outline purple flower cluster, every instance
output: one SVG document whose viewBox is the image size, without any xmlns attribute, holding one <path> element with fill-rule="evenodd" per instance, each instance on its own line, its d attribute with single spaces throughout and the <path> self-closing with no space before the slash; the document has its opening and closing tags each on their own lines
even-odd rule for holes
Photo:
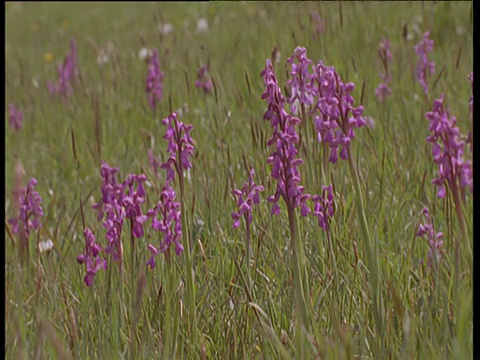
<svg viewBox="0 0 480 360">
<path fill-rule="evenodd" d="M 208 67 L 208 65 L 203 65 L 197 70 L 197 74 L 198 78 L 195 82 L 195 86 L 204 90 L 204 91 L 207 95 L 212 90 L 213 84 L 210 78 L 207 77 Z"/>
<path fill-rule="evenodd" d="M 148 216 L 143 214 L 140 205 L 145 203 L 145 195 L 146 197 L 145 189 L 143 185 L 147 179 L 144 174 L 137 175 L 133 174 L 129 174 L 122 185 L 127 192 L 122 199 L 122 204 L 125 211 L 125 217 L 129 219 L 132 226 L 131 230 L 134 238 L 139 238 L 144 236 L 143 224 L 148 220 Z"/>
<path fill-rule="evenodd" d="M 419 229 L 416 235 L 418 237 L 422 237 L 426 234 L 429 244 L 429 249 L 427 257 L 427 266 L 431 268 L 433 264 L 434 257 L 438 263 L 441 260 L 442 256 L 443 240 L 443 233 L 439 232 L 435 233 L 433 222 L 430 216 L 428 208 L 424 208 L 423 213 L 426 218 L 426 222 L 419 225 Z M 423 263 L 423 260 L 420 262 Z"/>
<path fill-rule="evenodd" d="M 334 67 L 326 67 L 321 60 L 314 68 L 314 72 L 312 76 L 312 85 L 314 86 L 316 101 L 312 114 L 318 114 L 314 116 L 314 124 L 317 131 L 317 138 L 319 142 L 323 142 L 328 144 L 331 150 L 329 158 L 329 162 L 336 163 L 338 159 L 338 149 L 340 146 L 340 158 L 346 160 L 348 157 L 347 151 L 351 141 L 355 136 L 354 128 L 364 127 L 367 123 L 366 119 L 362 116 L 364 108 L 361 105 L 357 107 L 353 106 L 354 100 L 350 93 L 355 89 L 355 85 L 351 82 L 344 84 L 337 73 Z"/>
<path fill-rule="evenodd" d="M 169 157 L 166 162 L 161 165 L 161 168 L 166 170 L 167 173 L 166 182 L 174 180 L 175 170 L 179 176 L 183 176 L 183 170 L 187 170 L 191 168 L 190 156 L 193 155 L 194 149 L 193 140 L 191 137 L 190 133 L 193 128 L 193 125 L 187 125 L 179 121 L 178 120 L 176 111 L 162 121 L 167 127 L 166 134 L 162 137 L 169 142 L 168 143 L 167 152 L 169 153 Z"/>
<path fill-rule="evenodd" d="M 313 21 L 314 31 L 313 30 L 314 38 L 320 37 L 319 36 L 325 32 L 325 19 L 321 18 L 321 17 L 318 11 L 310 12 L 310 16 Z"/>
<path fill-rule="evenodd" d="M 281 196 L 284 199 L 289 209 L 300 207 L 302 216 L 307 216 L 311 211 L 307 204 L 307 200 L 311 197 L 309 194 L 304 194 L 304 186 L 300 186 L 300 174 L 298 168 L 299 165 L 303 164 L 303 160 L 297 157 L 298 152 L 294 144 L 298 141 L 298 135 L 294 127 L 300 123 L 300 119 L 290 115 L 284 109 L 285 103 L 285 99 L 281 93 L 271 61 L 267 58 L 266 67 L 260 74 L 263 76 L 266 89 L 262 95 L 262 99 L 267 100 L 268 108 L 264 115 L 264 120 L 269 121 L 273 129 L 273 134 L 266 144 L 270 147 L 275 145 L 275 149 L 267 159 L 267 163 L 272 165 L 271 175 L 277 182 L 276 193 L 266 199 L 273 204 L 271 214 L 280 214 L 280 208 L 277 202 Z"/>
<path fill-rule="evenodd" d="M 264 191 L 264 187 L 260 185 L 255 185 L 253 180 L 253 176 L 255 172 L 254 168 L 251 168 L 249 176 L 249 181 L 244 183 L 243 188 L 234 190 L 234 195 L 237 200 L 237 205 L 239 208 L 239 212 L 232 212 L 231 216 L 234 221 L 233 228 L 236 228 L 240 226 L 240 221 L 242 216 L 244 217 L 248 226 L 252 221 L 252 210 L 253 204 L 259 204 L 260 200 L 259 192 Z"/>
<path fill-rule="evenodd" d="M 124 221 L 124 210 L 122 206 L 123 190 L 122 184 L 117 182 L 116 175 L 120 169 L 111 167 L 106 162 L 102 162 L 101 170 L 102 182 L 101 188 L 102 196 L 99 202 L 93 205 L 92 208 L 98 211 L 97 220 L 102 221 L 105 215 L 105 220 L 102 224 L 107 231 L 105 236 L 109 243 L 105 250 L 106 253 L 112 256 L 115 261 L 122 260 L 123 254 L 123 249 L 121 239 Z"/>
<path fill-rule="evenodd" d="M 18 216 L 8 220 L 9 224 L 12 225 L 12 233 L 15 234 L 20 233 L 20 236 L 26 239 L 30 238 L 29 237 L 31 227 L 36 230 L 40 229 L 42 225 L 40 219 L 44 214 L 41 205 L 42 199 L 38 193 L 34 188 L 37 184 L 37 180 L 35 178 L 31 178 L 26 186 L 19 192 L 13 194 L 16 198 L 16 202 L 19 206 L 19 212 Z"/>
<path fill-rule="evenodd" d="M 173 243 L 175 246 L 175 251 L 178 256 L 184 249 L 180 242 L 182 237 L 181 210 L 180 212 L 181 204 L 175 201 L 176 195 L 174 189 L 167 183 L 162 190 L 160 197 L 160 200 L 154 209 L 148 211 L 146 215 L 152 219 L 152 228 L 157 231 L 160 231 L 163 235 L 163 240 L 158 248 L 149 243 L 148 248 L 152 255 L 151 257 L 147 262 L 147 264 L 152 270 L 155 266 L 155 256 L 159 253 L 167 251 Z M 157 217 L 159 213 L 161 216 L 161 221 Z"/>
<path fill-rule="evenodd" d="M 291 113 L 293 114 L 297 113 L 297 111 L 295 103 L 298 102 L 304 106 L 309 106 L 313 104 L 314 96 L 314 91 L 311 85 L 311 76 L 309 71 L 309 67 L 313 62 L 306 57 L 306 49 L 302 47 L 297 47 L 294 51 L 294 55 L 287 59 L 287 63 L 291 64 L 290 78 L 287 82 L 287 86 L 289 86 L 291 90 L 291 95 L 287 101 L 291 106 Z"/>
<path fill-rule="evenodd" d="M 465 160 L 463 156 L 464 152 L 464 141 L 461 140 L 459 129 L 455 126 L 456 120 L 455 116 L 449 117 L 448 113 L 444 110 L 444 93 L 442 97 L 434 101 L 432 111 L 426 113 L 426 117 L 430 122 L 429 130 L 434 133 L 427 137 L 427 141 L 433 144 L 432 153 L 434 162 L 439 166 L 439 176 L 431 182 L 438 187 L 437 197 L 444 198 L 446 192 L 445 183 L 453 192 L 460 187 L 469 187 L 473 192 L 472 168 L 472 164 L 470 160 Z"/>
<path fill-rule="evenodd" d="M 47 87 L 51 95 L 60 95 L 64 99 L 71 95 L 73 92 L 73 82 L 77 79 L 78 75 L 77 58 L 76 43 L 74 39 L 71 39 L 70 44 L 70 52 L 65 58 L 63 64 L 58 64 L 57 68 L 57 72 L 58 78 L 57 84 L 52 83 L 51 81 L 47 81 Z"/>
<path fill-rule="evenodd" d="M 161 193 L 160 200 L 156 206 L 144 213 L 141 206 L 146 200 L 145 184 L 147 179 L 144 174 L 136 175 L 130 173 L 122 183 L 117 181 L 118 168 L 110 167 L 106 162 L 102 162 L 101 171 L 102 183 L 101 187 L 102 197 L 98 202 L 92 206 L 98 213 L 98 219 L 106 230 L 105 237 L 109 244 L 104 250 L 116 261 L 122 261 L 123 255 L 123 248 L 121 238 L 125 218 L 129 220 L 131 227 L 131 235 L 135 238 L 140 238 L 145 235 L 144 226 L 151 218 L 152 228 L 163 233 L 163 240 L 158 249 L 149 243 L 148 250 L 153 254 L 146 264 L 152 268 L 156 266 L 154 256 L 160 252 L 164 252 L 169 249 L 171 245 L 175 243 L 175 250 L 178 255 L 184 250 L 180 242 L 182 231 L 180 204 L 174 200 L 176 195 L 168 180 Z M 88 286 L 92 285 L 94 273 L 107 264 L 95 259 L 102 248 L 95 243 L 95 239 L 92 233 L 87 228 L 84 232 L 87 244 L 86 253 L 78 256 L 77 260 L 81 263 L 86 263 L 87 271 L 85 282 Z"/>
<path fill-rule="evenodd" d="M 323 230 L 328 231 L 329 227 L 329 223 L 334 214 L 333 199 L 334 201 L 333 189 L 332 185 L 328 186 L 322 186 L 322 196 L 318 195 L 314 195 L 312 198 L 315 204 L 314 207 L 313 215 L 317 217 L 319 225 Z"/>
<path fill-rule="evenodd" d="M 338 150 L 340 146 L 340 158 L 346 161 L 348 148 L 355 135 L 353 128 L 365 126 L 367 122 L 363 115 L 363 106 L 353 107 L 354 99 L 350 94 L 355 88 L 353 83 L 344 84 L 333 67 L 325 66 L 322 61 L 312 67 L 312 73 L 309 72 L 309 67 L 313 62 L 306 57 L 306 49 L 298 46 L 294 51 L 294 55 L 287 60 L 291 65 L 290 79 L 287 83 L 291 91 L 291 95 L 287 102 L 292 103 L 291 114 L 297 113 L 296 102 L 309 109 L 308 114 L 312 116 L 317 133 L 317 138 L 319 142 L 327 143 L 331 149 L 329 161 L 335 163 L 338 159 Z M 273 87 L 275 83 L 271 82 L 267 87 Z M 273 94 L 274 90 L 267 90 Z M 387 57 L 389 52 L 384 52 Z"/>
<path fill-rule="evenodd" d="M 166 171 L 166 183 L 161 192 L 160 200 L 155 208 L 147 212 L 147 216 L 152 217 L 152 228 L 163 233 L 163 240 L 158 248 L 149 243 L 148 248 L 152 255 L 147 264 L 153 269 L 155 266 L 155 256 L 159 253 L 167 251 L 173 243 L 175 246 L 175 251 L 178 256 L 184 249 L 180 241 L 182 237 L 181 204 L 176 201 L 176 193 L 169 183 L 175 179 L 175 171 L 183 180 L 183 171 L 191 168 L 190 156 L 193 155 L 194 149 L 193 140 L 190 135 L 193 125 L 187 125 L 177 120 L 177 114 L 175 112 L 163 120 L 163 124 L 167 126 L 167 128 L 164 138 L 168 143 L 167 150 L 169 157 L 160 167 Z M 159 213 L 162 220 L 156 219 Z"/>
<path fill-rule="evenodd" d="M 146 176 L 142 174 L 138 175 L 133 174 L 129 174 L 126 180 L 122 183 L 117 182 L 116 175 L 120 169 L 111 167 L 104 161 L 101 166 L 102 186 L 101 185 L 102 199 L 91 207 L 99 212 L 97 218 L 100 222 L 105 218 L 102 224 L 107 231 L 105 237 L 108 241 L 109 245 L 105 248 L 105 252 L 111 255 L 115 261 L 121 260 L 123 255 L 123 249 L 121 240 L 121 236 L 125 218 L 130 220 L 132 234 L 134 238 L 139 238 L 144 236 L 143 224 L 148 220 L 148 216 L 142 213 L 140 205 L 145 203 L 145 189 L 143 184 L 146 182 Z"/>
<path fill-rule="evenodd" d="M 83 233 L 85 238 L 86 244 L 86 248 L 85 253 L 77 256 L 78 263 L 86 265 L 86 274 L 84 278 L 85 284 L 90 287 L 93 283 L 94 278 L 97 272 L 101 269 L 106 270 L 107 265 L 106 260 L 99 257 L 99 254 L 102 250 L 101 246 L 95 242 L 95 237 L 91 230 L 86 228 Z"/>
<path fill-rule="evenodd" d="M 158 51 L 159 50 L 155 49 L 151 58 L 148 69 L 146 84 L 146 90 L 148 99 L 150 106 L 155 113 L 156 110 L 156 104 L 162 99 L 163 95 L 163 82 L 164 72 L 161 72 L 158 57 Z"/>
<path fill-rule="evenodd" d="M 17 131 L 21 128 L 23 120 L 23 113 L 15 108 L 15 107 L 11 102 L 8 107 L 9 111 L 9 125 L 15 129 L 15 131 Z"/>
<path fill-rule="evenodd" d="M 388 64 L 392 59 L 392 55 L 390 51 L 390 43 L 387 37 L 384 40 L 380 42 L 378 53 L 386 73 L 381 73 L 380 76 L 384 83 L 380 83 L 375 91 L 375 94 L 382 103 L 391 93 L 391 89 L 388 87 L 391 81 L 391 77 L 388 68 Z"/>
<path fill-rule="evenodd" d="M 430 39 L 430 32 L 425 32 L 422 39 L 419 43 L 415 45 L 414 49 L 417 56 L 416 75 L 419 82 L 423 89 L 425 94 L 428 94 L 427 73 L 432 74 L 435 72 L 435 63 L 429 60 L 427 53 L 433 51 L 434 41 Z"/>
<path fill-rule="evenodd" d="M 353 84 L 342 85 L 333 67 L 325 67 L 321 61 L 313 68 L 313 74 L 309 74 L 309 67 L 312 62 L 307 58 L 305 48 L 297 47 L 288 62 L 292 65 L 291 78 L 288 82 L 292 93 L 288 103 L 297 102 L 304 106 L 308 106 L 310 115 L 320 112 L 313 120 L 318 131 L 318 140 L 328 142 L 332 148 L 331 162 L 335 162 L 337 153 L 336 146 L 342 145 L 341 157 L 347 159 L 346 147 L 354 136 L 352 126 L 365 126 L 365 121 L 361 116 L 363 107 L 353 108 L 353 99 L 348 93 L 353 90 Z M 271 146 L 276 145 L 276 150 L 267 158 L 267 163 L 273 165 L 271 175 L 277 182 L 276 194 L 268 197 L 268 201 L 273 203 L 271 214 L 279 214 L 280 208 L 278 204 L 279 197 L 283 197 L 289 209 L 300 207 L 301 216 L 308 216 L 312 211 L 306 203 L 310 198 L 314 203 L 314 210 L 313 215 L 318 218 L 320 226 L 326 230 L 328 226 L 328 221 L 333 215 L 333 187 L 322 187 L 323 196 L 304 193 L 304 186 L 300 186 L 300 174 L 297 167 L 302 164 L 303 160 L 297 157 L 298 152 L 295 145 L 299 138 L 294 127 L 302 120 L 287 113 L 284 108 L 285 100 L 278 84 L 272 63 L 267 58 L 266 67 L 262 72 L 266 89 L 261 98 L 267 100 L 268 106 L 263 119 L 270 122 L 274 132 L 272 138 L 268 140 L 267 145 Z M 347 117 L 350 110 L 352 114 L 347 125 L 345 121 L 339 121 Z M 341 131 L 339 124 L 346 129 L 347 136 Z M 335 135 L 332 133 L 336 129 Z"/>
</svg>

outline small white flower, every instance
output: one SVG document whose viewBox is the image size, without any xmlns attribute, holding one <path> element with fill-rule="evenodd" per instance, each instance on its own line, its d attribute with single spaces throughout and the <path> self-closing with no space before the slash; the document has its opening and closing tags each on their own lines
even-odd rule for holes
<svg viewBox="0 0 480 360">
<path fill-rule="evenodd" d="M 188 112 L 188 104 L 186 103 L 184 103 L 182 107 L 176 110 L 177 113 L 179 117 Z"/>
<path fill-rule="evenodd" d="M 108 58 L 107 53 L 103 50 L 101 50 L 98 55 L 97 58 L 97 63 L 100 65 L 102 65 L 108 62 Z"/>
<path fill-rule="evenodd" d="M 187 169 L 187 170 L 183 172 L 184 177 L 184 179 L 185 177 L 190 184 L 192 180 L 191 173 L 191 169 Z"/>
<path fill-rule="evenodd" d="M 150 49 L 146 48 L 142 48 L 139 52 L 138 57 L 143 60 L 144 60 L 152 56 L 152 51 Z"/>
<path fill-rule="evenodd" d="M 417 23 L 413 23 L 411 29 L 413 30 L 411 31 L 419 35 L 421 34 L 421 31 L 419 25 Z"/>
<path fill-rule="evenodd" d="M 50 251 L 54 246 L 54 245 L 51 239 L 46 240 L 48 241 L 41 241 L 38 246 L 39 246 L 39 251 L 41 252 Z"/>
<path fill-rule="evenodd" d="M 372 130 L 374 127 L 375 123 L 374 119 L 370 116 L 368 116 L 364 117 L 364 118 L 367 124 L 367 126 L 371 128 Z"/>
<path fill-rule="evenodd" d="M 166 35 L 172 32 L 173 30 L 173 25 L 169 23 L 166 23 L 161 25 L 160 24 L 159 29 L 160 33 Z"/>
<path fill-rule="evenodd" d="M 205 225 L 204 221 L 198 218 L 194 220 L 196 226 L 197 225 L 199 227 L 203 227 Z"/>
<path fill-rule="evenodd" d="M 413 18 L 413 22 L 417 24 L 421 24 L 423 22 L 423 18 L 422 15 L 418 15 Z"/>
<path fill-rule="evenodd" d="M 203 18 L 200 18 L 197 23 L 197 32 L 199 33 L 203 33 L 208 31 L 208 29 L 209 29 L 207 20 Z"/>
<path fill-rule="evenodd" d="M 53 189 L 50 188 L 48 191 L 49 195 L 52 196 L 54 195 L 54 193 Z"/>
<path fill-rule="evenodd" d="M 274 62 L 276 63 L 280 63 L 281 59 L 281 53 L 278 51 L 276 51 L 275 56 Z"/>
<path fill-rule="evenodd" d="M 39 84 L 37 79 L 35 78 L 33 78 L 32 81 L 32 83 L 35 88 L 39 88 Z"/>
</svg>

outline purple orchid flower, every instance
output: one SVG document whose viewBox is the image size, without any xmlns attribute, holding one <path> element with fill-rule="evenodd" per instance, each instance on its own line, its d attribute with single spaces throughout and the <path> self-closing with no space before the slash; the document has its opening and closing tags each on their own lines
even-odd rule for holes
<svg viewBox="0 0 480 360">
<path fill-rule="evenodd" d="M 83 231 L 86 243 L 86 248 L 85 253 L 77 256 L 78 263 L 86 265 L 86 274 L 84 278 L 84 282 L 88 287 L 92 286 L 94 278 L 97 272 L 101 269 L 106 270 L 107 266 L 106 260 L 99 257 L 99 254 L 102 250 L 101 246 L 96 243 L 94 235 L 90 229 L 87 228 Z"/>
<path fill-rule="evenodd" d="M 434 41 L 430 39 L 430 32 L 425 32 L 422 39 L 419 43 L 415 45 L 415 52 L 417 56 L 416 75 L 419 82 L 423 89 L 425 94 L 428 94 L 428 88 L 427 75 L 430 74 L 430 75 L 435 73 L 435 63 L 429 60 L 428 56 L 428 52 L 433 51 Z"/>
<path fill-rule="evenodd" d="M 149 105 L 155 113 L 157 104 L 163 97 L 163 84 L 164 72 L 160 71 L 160 66 L 158 58 L 158 51 L 159 50 L 155 49 L 151 58 L 148 69 L 146 84 L 146 89 Z"/>
<path fill-rule="evenodd" d="M 465 142 L 461 140 L 459 128 L 455 126 L 456 120 L 455 116 L 450 117 L 447 111 L 444 110 L 444 93 L 440 98 L 434 101 L 433 110 L 426 113 L 426 117 L 430 122 L 429 128 L 433 135 L 427 136 L 427 141 L 433 145 L 432 150 L 433 160 L 438 166 L 438 177 L 431 182 L 438 187 L 437 197 L 444 198 L 446 194 L 446 184 L 453 191 L 461 187 L 468 187 L 473 192 L 473 174 L 471 160 L 464 160 L 464 150 Z"/>
<path fill-rule="evenodd" d="M 9 111 L 9 125 L 16 131 L 17 131 L 22 127 L 23 119 L 23 113 L 17 109 L 15 107 L 11 102 L 8 107 Z"/>
</svg>

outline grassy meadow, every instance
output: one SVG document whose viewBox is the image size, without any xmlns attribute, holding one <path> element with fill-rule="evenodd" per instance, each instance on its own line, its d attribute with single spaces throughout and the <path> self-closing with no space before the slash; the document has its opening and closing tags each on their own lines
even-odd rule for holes
<svg viewBox="0 0 480 360">
<path fill-rule="evenodd" d="M 5 359 L 275 359 L 279 358 L 336 359 L 465 359 L 473 357 L 473 195 L 466 189 L 460 210 L 448 190 L 444 200 L 436 196 L 438 188 L 431 183 L 439 171 L 433 160 L 427 112 L 432 110 L 434 100 L 445 94 L 445 106 L 463 136 L 473 130 L 469 103 L 473 88 L 467 76 L 473 71 L 472 2 L 366 2 L 60 3 L 7 3 L 5 13 L 5 103 Z M 273 128 L 263 118 L 268 101 L 260 99 L 266 88 L 261 73 L 270 57 L 283 95 L 287 97 L 290 66 L 287 61 L 297 46 L 305 47 L 312 62 L 334 67 L 344 83 L 354 82 L 354 106 L 364 105 L 363 115 L 375 124 L 358 129 L 350 147 L 358 177 L 353 176 L 347 160 L 329 164 L 325 146 L 319 145 L 310 115 L 298 127 L 301 183 L 309 194 L 321 194 L 323 186 L 333 185 L 335 211 L 326 234 L 314 216 L 295 215 L 300 257 L 292 256 L 290 214 L 280 198 L 280 215 L 270 215 L 272 204 L 266 199 L 275 193 L 277 184 L 267 159 L 274 149 L 266 145 Z M 157 256 L 155 269 L 147 268 L 148 244 L 158 244 L 162 235 L 146 223 L 144 236 L 132 240 L 129 221 L 123 227 L 123 267 L 102 250 L 98 255 L 107 261 L 107 269 L 98 271 L 90 288 L 84 281 L 86 268 L 75 259 L 85 251 L 84 228 L 92 229 L 101 248 L 107 247 L 106 231 L 92 206 L 102 198 L 101 161 L 119 169 L 119 183 L 130 174 L 146 174 L 144 212 L 157 205 L 166 177 L 163 168 L 156 175 L 147 155 L 150 150 L 162 163 L 168 158 L 163 119 L 180 110 L 179 121 L 194 125 L 192 168 L 185 173 L 182 212 L 184 252 L 177 256 L 173 250 Z M 36 190 L 42 199 L 41 229 L 31 231 L 26 245 L 7 220 L 19 215 L 13 192 L 33 177 L 37 180 Z M 231 213 L 239 210 L 233 192 L 248 180 L 250 166 L 255 169 L 254 182 L 265 187 L 253 209 L 248 253 L 245 220 L 234 229 Z M 63 63 L 73 37 L 76 42 L 79 74 L 71 95 L 66 100 L 50 94 L 45 83 L 57 80 L 57 65 Z M 156 49 L 163 77 L 163 96 L 153 113 L 145 91 L 148 64 L 140 55 L 141 49 Z M 435 45 L 428 58 L 435 63 L 435 73 L 428 76 L 428 95 L 417 81 L 415 46 L 427 30 Z M 433 266 L 427 266 L 428 238 L 416 236 L 428 207 L 436 230 L 444 233 L 442 256 Z M 392 56 L 389 66 L 391 95 L 382 102 L 374 95 L 384 70 L 378 53 L 379 43 L 388 37 Z M 195 86 L 198 68 L 207 63 L 214 88 L 208 94 Z M 8 124 L 10 102 L 23 113 L 23 124 L 17 132 Z M 38 250 L 50 239 L 54 246 L 49 250 Z M 179 201 L 179 180 L 172 182 Z M 463 230 L 458 213 L 465 217 Z"/>
</svg>

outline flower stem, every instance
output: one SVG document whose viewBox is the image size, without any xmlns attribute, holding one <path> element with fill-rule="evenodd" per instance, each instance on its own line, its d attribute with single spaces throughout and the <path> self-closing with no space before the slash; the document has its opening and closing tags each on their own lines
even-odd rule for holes
<svg viewBox="0 0 480 360">
<path fill-rule="evenodd" d="M 136 325 L 133 320 L 134 316 L 134 297 L 136 292 L 135 289 L 135 276 L 136 272 L 135 265 L 135 242 L 133 232 L 133 228 L 134 224 L 132 219 L 130 219 L 130 267 L 131 265 L 130 288 L 131 293 L 130 300 L 131 309 L 130 320 L 130 346 L 131 344 L 130 353 L 130 359 L 134 360 L 136 355 Z"/>
<path fill-rule="evenodd" d="M 246 261 L 247 273 L 249 284 L 249 286 L 251 286 L 250 269 L 251 254 L 250 237 L 250 225 L 248 221 L 246 221 Z"/>
<path fill-rule="evenodd" d="M 375 257 L 376 255 L 376 248 L 375 244 L 372 245 L 367 223 L 363 199 L 362 198 L 360 183 L 355 163 L 351 152 L 351 148 L 349 146 L 347 149 L 349 166 L 353 181 L 354 189 L 356 194 L 357 210 L 360 223 L 362 236 L 364 240 L 367 256 L 367 262 L 372 289 L 373 299 L 373 312 L 376 329 L 382 343 L 383 343 L 383 322 L 382 299 L 381 292 L 379 289 L 379 273 L 378 264 Z"/>
<path fill-rule="evenodd" d="M 468 239 L 468 235 L 467 228 L 464 216 L 462 207 L 462 203 L 459 192 L 459 188 L 455 182 L 453 182 L 452 191 L 456 214 L 459 222 L 461 232 L 461 236 L 463 244 L 463 247 L 467 250 L 470 255 L 471 253 L 471 248 Z"/>
<path fill-rule="evenodd" d="M 192 347 L 197 345 L 197 337 L 196 306 L 194 282 L 194 273 L 192 261 L 192 256 L 191 252 L 193 247 L 192 247 L 189 230 L 187 226 L 187 220 L 184 202 L 184 182 L 183 173 L 179 173 L 180 196 L 182 223 L 182 240 L 186 244 L 184 253 L 186 266 L 186 276 L 187 294 L 189 310 L 189 320 L 191 338 L 190 339 Z"/>
<path fill-rule="evenodd" d="M 296 317 L 297 319 L 295 339 L 296 341 L 296 345 L 297 357 L 302 359 L 306 358 L 306 339 L 303 330 L 308 332 L 307 325 L 307 310 L 303 282 L 303 251 L 302 244 L 298 236 L 295 215 L 293 206 L 288 206 L 288 213 L 291 237 L 291 244 L 293 255 L 294 285 Z"/>
<path fill-rule="evenodd" d="M 172 277 L 172 267 L 170 255 L 170 250 L 165 251 L 166 265 L 166 272 L 167 272 L 165 280 L 165 308 L 163 334 L 164 343 L 163 350 L 163 358 L 168 359 L 172 358 L 171 353 L 172 338 L 171 319 L 173 315 L 172 310 L 172 300 L 173 296 L 172 283 L 171 275 Z"/>
<path fill-rule="evenodd" d="M 330 252 L 332 258 L 333 266 L 335 274 L 335 277 L 338 282 L 338 279 L 339 281 L 337 264 L 332 242 L 330 229 L 329 226 L 331 225 L 328 225 L 326 233 L 328 244 Z"/>
<path fill-rule="evenodd" d="M 123 270 L 124 272 L 123 265 L 123 251 L 120 256 L 119 265 L 119 279 L 120 285 L 119 283 L 120 295 L 120 301 L 117 308 L 118 310 L 118 315 L 117 315 L 120 323 L 118 329 L 118 337 L 121 343 L 122 339 L 121 332 L 124 327 L 123 308 L 124 302 L 124 275 Z"/>
</svg>

